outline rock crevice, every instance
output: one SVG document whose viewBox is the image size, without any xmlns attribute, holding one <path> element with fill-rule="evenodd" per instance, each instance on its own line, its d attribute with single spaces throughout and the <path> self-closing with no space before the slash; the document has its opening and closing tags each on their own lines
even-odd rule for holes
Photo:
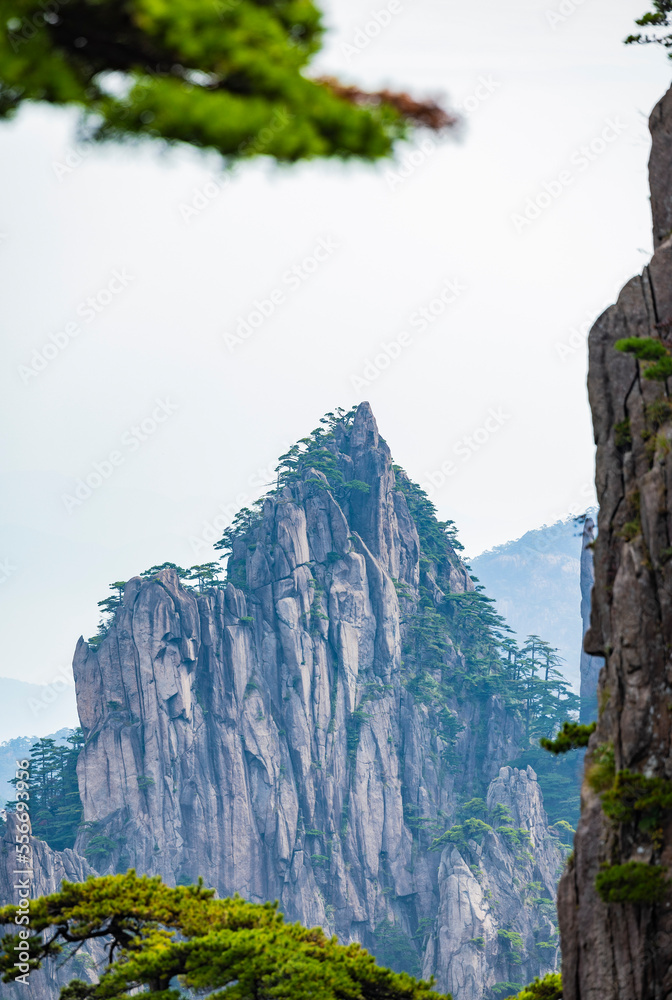
<svg viewBox="0 0 672 1000">
<path fill-rule="evenodd" d="M 655 253 L 643 274 L 627 283 L 616 304 L 600 317 L 589 335 L 589 390 L 597 448 L 596 481 L 600 509 L 591 622 L 585 641 L 586 654 L 605 658 L 598 689 L 599 721 L 587 752 L 588 780 L 583 781 L 581 818 L 575 840 L 575 858 L 561 881 L 559 899 L 565 1000 L 662 1000 L 672 995 L 672 910 L 668 899 L 656 905 L 652 899 L 621 901 L 599 895 L 595 882 L 601 872 L 619 874 L 618 865 L 654 863 L 668 870 L 672 864 L 672 816 L 664 808 L 654 823 L 640 822 L 623 811 L 605 815 L 602 798 L 619 771 L 635 772 L 639 783 L 652 779 L 672 781 L 672 680 L 669 651 L 672 646 L 672 504 L 672 415 L 666 382 L 645 378 L 647 364 L 614 348 L 619 338 L 653 338 L 669 348 L 672 344 L 672 90 L 654 109 L 650 122 L 653 140 L 650 168 Z"/>
<path fill-rule="evenodd" d="M 460 1000 L 479 1000 L 502 968 L 519 967 L 520 979 L 554 966 L 554 944 L 545 952 L 532 942 L 553 937 L 546 899 L 516 903 L 511 884 L 540 883 L 546 896 L 562 857 L 548 830 L 534 774 L 499 767 L 517 756 L 523 739 L 520 718 L 500 697 L 466 682 L 466 659 L 438 612 L 445 594 L 473 594 L 474 585 L 449 536 L 432 518 L 423 522 L 412 486 L 396 467 L 366 403 L 352 417 L 335 423 L 322 452 L 282 483 L 232 535 L 226 585 L 198 593 L 183 586 L 175 568 L 129 581 L 114 621 L 98 646 L 79 640 L 74 659 L 78 706 L 86 741 L 77 765 L 85 822 L 75 848 L 102 874 L 135 870 L 160 875 L 172 886 L 203 879 L 222 896 L 238 892 L 253 903 L 277 899 L 288 918 L 361 942 L 383 961 L 436 975 L 439 987 L 470 983 Z M 461 804 L 475 796 L 509 805 L 517 834 L 495 832 L 479 847 L 481 877 L 472 874 L 470 847 L 432 850 L 434 840 L 459 822 Z M 418 666 L 410 631 L 437 628 L 445 629 Z M 435 555 L 424 552 L 420 532 L 434 531 Z M 457 900 L 471 901 L 456 907 L 445 880 L 457 879 Z M 484 952 L 464 943 L 483 929 Z"/>
</svg>

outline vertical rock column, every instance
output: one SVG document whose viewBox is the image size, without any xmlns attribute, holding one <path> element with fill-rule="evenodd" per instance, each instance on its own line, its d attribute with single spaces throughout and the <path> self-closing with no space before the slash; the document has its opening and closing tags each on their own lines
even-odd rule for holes
<svg viewBox="0 0 672 1000">
<path fill-rule="evenodd" d="M 580 565 L 581 609 L 584 639 L 590 625 L 594 572 L 593 549 L 595 538 L 594 521 L 588 516 L 585 521 L 582 536 L 582 547 Z M 595 656 L 585 651 L 582 644 L 580 663 L 580 676 L 581 680 L 580 693 L 581 702 L 580 721 L 585 724 L 597 719 L 597 693 L 599 674 L 604 662 L 602 657 Z"/>
<path fill-rule="evenodd" d="M 661 899 L 656 900 L 649 881 L 672 873 L 672 815 L 660 797 L 644 802 L 654 788 L 672 790 L 672 409 L 668 383 L 645 378 L 647 363 L 614 349 L 619 338 L 653 338 L 672 345 L 672 90 L 653 111 L 651 122 L 653 145 L 650 167 L 655 253 L 644 273 L 627 284 L 615 305 L 601 316 L 590 333 L 589 391 L 597 446 L 596 481 L 600 509 L 591 623 L 585 642 L 586 653 L 606 657 L 598 687 L 599 721 L 587 753 L 581 817 L 575 840 L 574 858 L 562 878 L 558 900 L 563 960 L 563 1000 L 661 1000 L 672 996 L 672 892 L 668 883 Z M 611 802 L 602 797 L 610 790 Z"/>
</svg>

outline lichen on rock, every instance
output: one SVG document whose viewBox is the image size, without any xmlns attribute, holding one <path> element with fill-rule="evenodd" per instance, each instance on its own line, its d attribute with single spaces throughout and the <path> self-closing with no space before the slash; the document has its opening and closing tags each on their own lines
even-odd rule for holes
<svg viewBox="0 0 672 1000">
<path fill-rule="evenodd" d="M 672 468 L 672 425 L 665 371 L 659 367 L 670 355 L 672 321 L 672 89 L 652 112 L 651 194 L 655 253 L 643 273 L 626 284 L 617 302 L 600 317 L 589 335 L 589 391 L 597 448 L 596 481 L 600 508 L 591 622 L 585 641 L 586 654 L 605 657 L 598 690 L 599 721 L 589 746 L 574 858 L 560 884 L 559 903 L 565 1000 L 586 1000 L 597 995 L 603 1000 L 662 1000 L 672 995 L 672 898 L 666 878 L 672 864 L 672 819 L 667 790 L 672 779 L 672 682 L 669 653 L 672 642 L 672 517 L 670 503 Z"/>
</svg>

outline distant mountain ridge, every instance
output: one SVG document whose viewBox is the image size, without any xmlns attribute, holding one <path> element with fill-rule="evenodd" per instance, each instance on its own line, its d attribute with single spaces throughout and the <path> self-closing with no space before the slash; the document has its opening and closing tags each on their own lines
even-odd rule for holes
<svg viewBox="0 0 672 1000">
<path fill-rule="evenodd" d="M 582 529 L 572 516 L 552 524 L 528 531 L 521 538 L 504 543 L 473 558 L 470 563 L 473 572 L 486 589 L 486 593 L 496 601 L 497 610 L 520 637 L 537 633 L 557 648 L 564 661 L 561 668 L 568 680 L 579 690 L 581 649 L 583 630 L 581 614 L 581 575 Z"/>
<path fill-rule="evenodd" d="M 64 669 L 51 684 L 35 684 L 12 678 L 0 677 L 0 743 L 30 734 L 38 737 L 47 735 L 65 727 L 76 727 L 78 723 L 74 683 L 66 681 L 66 672 Z"/>
</svg>

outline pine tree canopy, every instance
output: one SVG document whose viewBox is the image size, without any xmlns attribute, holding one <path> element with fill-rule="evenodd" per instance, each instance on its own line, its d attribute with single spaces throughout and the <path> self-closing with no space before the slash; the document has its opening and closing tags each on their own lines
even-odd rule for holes
<svg viewBox="0 0 672 1000">
<path fill-rule="evenodd" d="M 30 966 L 35 969 L 47 957 L 61 956 L 83 942 L 97 940 L 106 946 L 108 961 L 97 984 L 75 980 L 61 990 L 60 1000 L 127 1000 L 131 991 L 144 988 L 142 1000 L 181 1000 L 184 988 L 206 992 L 210 1000 L 436 1000 L 451 1000 L 432 991 L 431 984 L 376 966 L 374 958 L 357 944 L 342 946 L 319 930 L 285 923 L 275 904 L 250 904 L 238 897 L 219 899 L 201 884 L 171 889 L 157 877 L 138 877 L 132 870 L 124 875 L 91 878 L 80 884 L 64 882 L 61 891 L 31 903 Z M 15 934 L 9 932 L 1 939 L 0 966 L 5 982 L 15 975 Z M 9 905 L 0 910 L 0 924 L 12 926 L 18 907 Z"/>
<path fill-rule="evenodd" d="M 648 12 L 635 21 L 638 26 L 652 29 L 658 29 L 672 26 L 672 0 L 653 0 L 653 11 Z M 640 33 L 628 36 L 625 40 L 626 44 L 659 44 L 668 49 L 672 48 L 672 34 L 658 33 L 654 30 L 653 34 Z M 668 56 L 672 59 L 672 52 Z"/>
<path fill-rule="evenodd" d="M 57 745 L 54 739 L 42 738 L 30 748 L 30 808 L 32 832 L 35 837 L 45 841 L 55 850 L 62 850 L 73 847 L 82 817 L 82 807 L 80 799 L 76 767 L 79 753 L 84 743 L 84 736 L 81 729 L 76 729 L 66 740 L 67 745 Z M 11 812 L 17 803 L 8 801 L 7 807 Z M 15 778 L 9 782 L 16 786 L 19 780 Z"/>
<path fill-rule="evenodd" d="M 215 150 L 231 161 L 265 155 L 287 163 L 317 157 L 376 159 L 390 154 L 395 143 L 421 125 L 439 132 L 457 121 L 433 101 L 416 101 L 406 94 L 387 91 L 368 93 L 330 78 L 310 79 L 303 71 L 320 48 L 324 29 L 321 14 L 311 0 L 113 0 L 0 0 L 0 14 L 5 29 L 0 35 L 0 117 L 10 117 L 25 100 L 77 106 L 84 112 L 84 135 L 91 139 L 134 139 L 148 137 Z"/>
</svg>

